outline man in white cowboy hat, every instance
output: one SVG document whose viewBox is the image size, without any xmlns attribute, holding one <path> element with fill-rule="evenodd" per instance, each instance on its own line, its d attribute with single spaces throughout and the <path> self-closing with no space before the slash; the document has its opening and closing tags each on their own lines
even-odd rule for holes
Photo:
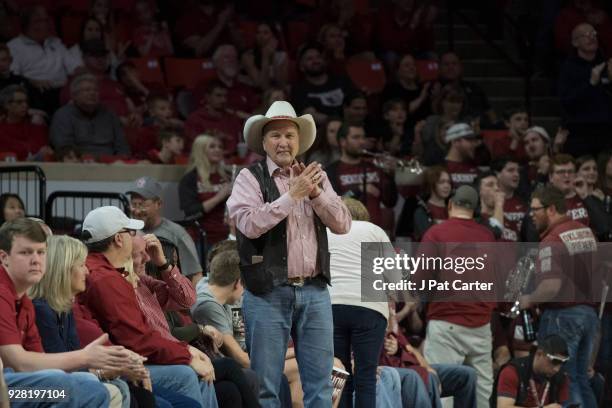
<svg viewBox="0 0 612 408">
<path fill-rule="evenodd" d="M 316 131 L 314 120 L 310 114 L 297 117 L 290 103 L 277 100 L 264 115 L 255 115 L 246 121 L 244 129 L 245 140 L 250 149 L 266 158 L 239 173 L 227 204 L 230 218 L 236 222 L 241 274 L 244 286 L 243 311 L 246 329 L 246 340 L 252 367 L 260 376 L 261 382 L 260 402 L 263 407 L 280 407 L 279 392 L 288 342 L 290 333 L 294 342 L 304 394 L 304 407 L 331 407 L 332 389 L 330 379 L 333 362 L 333 331 L 331 307 L 327 285 L 330 281 L 326 227 L 336 234 L 344 234 L 350 230 L 351 220 L 349 211 L 334 191 L 320 165 L 314 162 L 307 166 L 295 160 L 296 156 L 308 150 L 314 142 Z"/>
</svg>

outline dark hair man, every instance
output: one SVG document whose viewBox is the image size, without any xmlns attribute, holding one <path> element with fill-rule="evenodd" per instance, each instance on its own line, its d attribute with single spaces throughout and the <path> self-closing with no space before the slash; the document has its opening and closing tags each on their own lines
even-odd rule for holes
<svg viewBox="0 0 612 408">
<path fill-rule="evenodd" d="M 570 358 L 566 368 L 570 379 L 570 402 L 587 407 L 597 406 L 593 392 L 589 385 L 587 373 L 598 325 L 598 319 L 591 296 L 592 286 L 591 278 L 597 249 L 597 243 L 591 229 L 567 216 L 566 195 L 552 184 L 535 191 L 531 198 L 530 215 L 540 235 L 539 253 L 537 257 L 535 290 L 530 294 L 522 296 L 520 302 L 521 310 L 538 304 L 542 311 L 538 336 L 538 342 L 552 334 L 558 334 L 566 341 Z"/>
<path fill-rule="evenodd" d="M 342 126 L 338 132 L 338 141 L 341 152 L 341 158 L 326 168 L 331 183 L 338 195 L 348 195 L 361 201 L 366 207 L 374 224 L 382 226 L 381 202 L 386 208 L 393 208 L 398 197 L 394 179 L 390 175 L 390 170 L 384 171 L 363 158 L 363 152 L 366 142 L 366 135 L 363 126 L 346 124 Z"/>
</svg>

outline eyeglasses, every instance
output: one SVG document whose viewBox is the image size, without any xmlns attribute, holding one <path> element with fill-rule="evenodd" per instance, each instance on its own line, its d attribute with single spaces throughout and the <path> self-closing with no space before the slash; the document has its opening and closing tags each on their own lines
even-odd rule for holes
<svg viewBox="0 0 612 408">
<path fill-rule="evenodd" d="M 28 102 L 28 100 L 26 99 L 14 99 L 10 101 L 10 103 L 15 105 L 22 104 L 27 104 Z"/>
<path fill-rule="evenodd" d="M 565 363 L 569 360 L 569 357 L 565 357 L 551 354 L 547 353 L 546 356 L 551 360 L 552 364 L 557 365 L 561 365 Z"/>
<path fill-rule="evenodd" d="M 122 230 L 118 231 L 118 234 L 124 233 L 128 233 L 131 237 L 133 237 L 135 236 L 137 231 L 135 230 L 125 229 L 127 230 Z"/>
<path fill-rule="evenodd" d="M 535 212 L 549 207 L 548 205 L 546 206 L 534 207 L 530 207 L 529 210 L 530 213 L 534 213 Z"/>
<path fill-rule="evenodd" d="M 556 170 L 555 169 L 554 174 L 561 175 L 572 175 L 576 173 L 577 172 L 573 169 L 565 169 L 563 170 Z"/>
<path fill-rule="evenodd" d="M 587 32 L 577 35 L 578 38 L 596 38 L 598 34 L 597 31 L 593 31 L 595 30 Z"/>
</svg>

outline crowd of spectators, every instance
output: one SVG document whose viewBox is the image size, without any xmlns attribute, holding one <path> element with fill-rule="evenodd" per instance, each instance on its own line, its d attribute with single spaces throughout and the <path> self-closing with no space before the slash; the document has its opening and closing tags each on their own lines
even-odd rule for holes
<svg viewBox="0 0 612 408">
<path fill-rule="evenodd" d="M 536 242 L 542 239 L 541 221 L 532 213 L 553 206 L 552 220 L 569 219 L 588 230 L 599 241 L 612 241 L 612 22 L 605 3 L 595 0 L 551 1 L 542 18 L 558 62 L 557 93 L 562 109 L 562 127 L 550 130 L 533 121 L 525 105 L 497 111 L 480 85 L 465 79 L 462 55 L 437 49 L 434 25 L 442 9 L 439 1 L 387 0 L 364 9 L 356 1 L 334 0 L 316 7 L 307 1 L 222 2 L 207 0 L 176 2 L 145 0 L 0 1 L 0 158 L 7 161 L 113 162 L 187 165 L 179 186 L 178 202 L 186 217 L 197 220 L 207 236 L 208 263 L 185 228 L 163 217 L 162 185 L 144 174 L 128 192 L 132 220 L 116 209 L 103 207 L 90 212 L 83 224 L 83 243 L 63 236 L 46 239 L 38 222 L 26 218 L 26 206 L 17 194 L 0 194 L 0 293 L 16 322 L 3 312 L 0 357 L 16 372 L 56 368 L 73 374 L 42 373 L 29 384 L 86 383 L 75 401 L 123 407 L 132 397 L 142 406 L 183 404 L 187 406 L 255 406 L 259 387 L 244 342 L 244 329 L 236 323 L 243 290 L 235 245 L 235 226 L 225 210 L 237 167 L 251 164 L 262 157 L 248 150 L 241 133 L 247 117 L 264 113 L 274 101 L 289 100 L 300 114 L 311 114 L 319 130 L 317 139 L 302 161 L 322 163 L 333 188 L 346 201 L 353 218 L 355 242 L 366 236 L 377 242 L 396 237 L 432 241 L 444 230 L 461 242 L 469 230 L 449 203 L 461 186 L 473 186 L 477 192 L 471 215 L 484 229 L 478 230 L 483 241 Z M 484 397 L 482 373 L 439 357 L 448 352 L 440 343 L 422 355 L 417 344 L 435 313 L 420 304 L 362 306 L 340 294 L 334 305 L 335 324 L 354 325 L 354 308 L 367 307 L 380 338 L 379 353 L 355 355 L 398 372 L 379 371 L 377 400 L 380 405 L 394 383 L 400 385 L 399 402 L 408 407 L 454 395 L 457 406 L 480 406 Z M 476 369 L 489 362 L 496 373 L 513 358 L 532 354 L 534 364 L 543 374 L 556 358 L 570 357 L 568 384 L 561 378 L 555 401 L 610 402 L 612 322 L 609 306 L 603 309 L 598 356 L 586 366 L 574 363 L 594 346 L 592 330 L 582 332 L 579 346 L 548 327 L 546 341 L 538 345 L 519 341 L 514 332 L 517 323 L 500 309 L 486 311 L 493 330 L 489 344 L 473 343 L 461 358 L 477 355 Z M 293 346 L 287 349 L 281 399 L 300 404 L 301 388 Z M 350 70 L 354 63 L 366 61 L 372 72 L 385 72 L 386 84 L 374 91 Z M 175 78 L 170 66 L 176 60 L 197 61 L 199 71 L 190 78 Z M 19 265 L 20 248 L 27 248 L 39 270 L 47 268 L 44 278 L 36 279 Z M 494 394 L 509 397 L 522 372 L 506 372 Z M 330 238 L 332 256 L 347 256 L 354 242 L 341 235 Z M 344 348 L 336 349 L 336 367 L 351 365 L 350 344 L 336 339 Z M 436 61 L 437 74 L 425 81 L 419 62 Z M 424 167 L 423 174 L 407 183 L 398 173 Z M 457 337 L 490 339 L 470 326 Z M 563 205 L 540 190 L 547 186 L 561 193 Z M 363 393 L 360 372 L 349 386 Z M 158 80 L 150 80 L 146 70 L 160 67 Z M 340 406 L 350 406 L 347 391 Z M 392 210 L 402 202 L 399 218 Z M 537 38 L 546 37 L 544 24 Z"/>
</svg>

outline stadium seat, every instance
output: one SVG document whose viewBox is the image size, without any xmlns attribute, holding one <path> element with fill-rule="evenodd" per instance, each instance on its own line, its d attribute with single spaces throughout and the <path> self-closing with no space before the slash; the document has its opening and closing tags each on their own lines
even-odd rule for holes
<svg viewBox="0 0 612 408">
<path fill-rule="evenodd" d="M 381 61 L 361 58 L 351 58 L 347 63 L 347 72 L 352 81 L 359 89 L 367 94 L 377 93 L 383 90 L 386 83 L 386 78 L 383 64 Z"/>
<path fill-rule="evenodd" d="M 136 67 L 140 75 L 141 80 L 146 83 L 164 84 L 164 78 L 158 58 L 146 58 L 135 58 L 130 60 Z"/>
<path fill-rule="evenodd" d="M 433 60 L 417 60 L 416 63 L 417 72 L 421 82 L 425 82 L 436 81 L 439 75 L 439 65 L 437 61 Z"/>
<path fill-rule="evenodd" d="M 201 82 L 216 78 L 216 71 L 211 60 L 199 58 L 195 59 L 184 59 L 171 57 L 164 59 L 164 64 L 166 76 L 166 83 L 169 87 L 176 88 L 183 87 L 193 89 Z"/>
</svg>

